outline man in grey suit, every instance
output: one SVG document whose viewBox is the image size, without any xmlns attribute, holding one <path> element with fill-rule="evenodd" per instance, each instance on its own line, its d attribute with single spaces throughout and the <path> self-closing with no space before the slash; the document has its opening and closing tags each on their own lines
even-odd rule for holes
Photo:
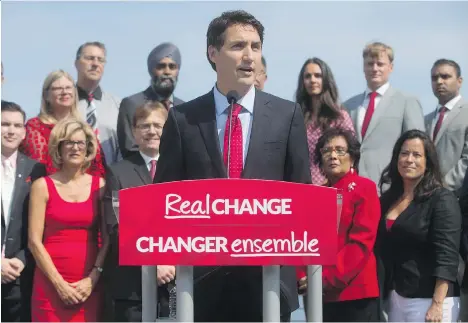
<svg viewBox="0 0 468 323">
<path fill-rule="evenodd" d="M 31 321 L 30 301 L 32 289 L 32 277 L 34 262 L 27 248 L 28 212 L 30 186 L 35 179 L 46 175 L 46 170 L 44 165 L 37 162 L 18 152 L 18 147 L 25 136 L 25 113 L 16 103 L 1 101 L 1 108 L 1 168 L 2 172 L 1 177 L 2 188 L 1 193 L 1 250 L 2 254 L 1 265 L 1 311 L 2 321 L 7 322 Z"/>
<path fill-rule="evenodd" d="M 104 44 L 99 42 L 87 42 L 78 48 L 76 56 L 75 65 L 78 74 L 77 87 L 79 99 L 78 106 L 81 115 L 96 132 L 103 151 L 106 164 L 109 165 L 114 163 L 121 159 L 120 151 L 118 146 L 117 129 L 117 120 L 120 103 L 120 99 L 109 93 L 102 90 L 99 84 L 102 78 L 106 61 L 107 52 Z"/>
<path fill-rule="evenodd" d="M 137 107 L 141 106 L 146 101 L 157 101 L 162 102 L 168 110 L 173 106 L 183 103 L 183 101 L 173 95 L 176 86 L 181 65 L 181 55 L 179 49 L 173 43 L 162 43 L 153 49 L 150 53 L 147 60 L 148 70 L 151 77 L 151 85 L 145 90 L 125 98 L 122 100 L 118 117 L 117 130 L 120 148 L 123 158 L 139 151 L 132 133 L 132 124 L 133 116 Z"/>
<path fill-rule="evenodd" d="M 455 61 L 446 59 L 439 59 L 434 64 L 431 70 L 431 80 L 433 92 L 439 101 L 436 109 L 425 117 L 426 132 L 433 138 L 439 156 L 441 170 L 446 187 L 453 191 L 458 195 L 468 166 L 468 102 L 463 99 L 460 94 L 460 90 L 462 83 L 461 70 L 459 65 Z"/>
<path fill-rule="evenodd" d="M 403 132 L 412 129 L 424 130 L 424 121 L 421 104 L 415 97 L 409 96 L 390 86 L 389 78 L 393 68 L 394 53 L 391 47 L 377 41 L 366 46 L 363 52 L 363 68 L 368 88 L 363 92 L 347 100 L 344 104 L 352 119 L 358 138 L 361 143 L 361 159 L 359 165 L 360 175 L 367 177 L 378 183 L 383 169 L 389 164 L 394 144 Z"/>
</svg>

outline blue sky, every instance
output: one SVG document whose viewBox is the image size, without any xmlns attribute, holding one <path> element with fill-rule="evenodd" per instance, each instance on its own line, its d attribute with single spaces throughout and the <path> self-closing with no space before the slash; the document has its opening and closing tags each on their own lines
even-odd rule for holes
<svg viewBox="0 0 468 323">
<path fill-rule="evenodd" d="M 31 118 L 39 112 L 42 82 L 48 73 L 59 68 L 65 69 L 75 77 L 74 56 L 79 45 L 87 41 L 99 40 L 107 45 L 108 61 L 102 83 L 104 89 L 122 98 L 146 88 L 149 83 L 146 60 L 150 50 L 163 41 L 173 41 L 182 51 L 182 66 L 176 95 L 185 100 L 190 100 L 208 91 L 214 83 L 215 75 L 205 57 L 206 32 L 209 22 L 224 10 L 243 9 L 255 15 L 265 26 L 264 54 L 267 60 L 269 77 L 265 90 L 280 97 L 293 99 L 300 67 L 307 57 L 318 56 L 332 67 L 343 100 L 365 89 L 361 52 L 366 43 L 376 40 L 388 43 L 395 49 L 395 65 L 391 80 L 393 86 L 415 95 L 420 99 L 426 114 L 435 108 L 436 102 L 430 87 L 430 69 L 433 62 L 442 57 L 454 59 L 461 65 L 462 73 L 468 71 L 468 21 L 466 17 L 468 2 L 135 2 L 2 2 L 1 28 L 1 58 L 4 64 L 6 81 L 2 89 L 2 97 L 19 103 Z M 468 83 L 462 89 L 462 93 L 468 100 Z"/>
</svg>

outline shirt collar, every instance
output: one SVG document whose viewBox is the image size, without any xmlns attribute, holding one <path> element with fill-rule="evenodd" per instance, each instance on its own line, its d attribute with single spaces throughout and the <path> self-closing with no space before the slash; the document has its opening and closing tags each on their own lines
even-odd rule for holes
<svg viewBox="0 0 468 323">
<path fill-rule="evenodd" d="M 444 105 L 442 106 L 446 107 L 450 112 L 452 110 L 461 98 L 461 95 L 459 94 Z M 437 112 L 439 112 L 442 105 L 438 104 L 437 107 Z"/>
<path fill-rule="evenodd" d="M 390 86 L 389 81 L 378 88 L 375 92 L 376 92 L 381 96 L 383 96 L 389 88 Z M 367 88 L 365 93 L 366 97 L 371 93 L 374 92 L 368 88 Z"/>
<path fill-rule="evenodd" d="M 216 109 L 216 113 L 219 117 L 229 106 L 229 104 L 226 97 L 218 90 L 216 84 L 213 89 L 215 105 Z M 255 87 L 251 85 L 251 87 L 244 97 L 240 98 L 237 103 L 253 115 L 253 111 L 255 99 Z"/>
<path fill-rule="evenodd" d="M 89 96 L 88 92 L 83 89 L 77 85 L 77 89 L 79 98 L 79 100 L 88 100 Z M 95 100 L 102 100 L 102 91 L 99 85 L 92 93 Z"/>
<path fill-rule="evenodd" d="M 2 153 L 1 158 L 2 166 L 4 162 L 4 161 L 9 160 L 12 166 L 12 167 L 16 168 L 17 157 L 18 155 L 18 150 L 16 150 L 11 156 L 7 158 Z"/>
<path fill-rule="evenodd" d="M 139 152 L 145 162 L 145 165 L 147 165 L 153 160 L 154 160 L 158 161 L 159 157 L 159 154 L 155 157 L 154 158 L 149 156 L 145 154 L 141 151 Z"/>
</svg>

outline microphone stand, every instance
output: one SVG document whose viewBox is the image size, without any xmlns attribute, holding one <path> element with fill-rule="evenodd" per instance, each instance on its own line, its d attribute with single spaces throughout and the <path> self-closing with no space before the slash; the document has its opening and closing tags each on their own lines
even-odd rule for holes
<svg viewBox="0 0 468 323">
<path fill-rule="evenodd" d="M 229 119 L 229 124 L 228 143 L 228 148 L 227 167 L 227 178 L 230 178 L 229 170 L 230 166 L 231 145 L 232 124 L 232 119 L 234 104 L 234 100 L 231 100 L 230 105 L 230 112 L 228 117 Z"/>
</svg>

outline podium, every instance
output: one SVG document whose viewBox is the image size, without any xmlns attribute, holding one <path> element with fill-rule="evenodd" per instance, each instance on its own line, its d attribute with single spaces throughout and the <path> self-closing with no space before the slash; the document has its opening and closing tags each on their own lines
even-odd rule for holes
<svg viewBox="0 0 468 323">
<path fill-rule="evenodd" d="M 322 310 L 321 265 L 334 265 L 336 258 L 337 232 L 340 210 L 340 195 L 337 189 L 304 184 L 265 180 L 243 179 L 204 179 L 154 184 L 121 190 L 116 198 L 119 218 L 119 264 L 127 266 L 155 266 L 160 264 L 177 266 L 177 322 L 193 322 L 194 315 L 193 292 L 193 266 L 263 266 L 263 321 L 280 322 L 280 266 L 308 266 L 309 279 L 308 292 L 310 300 L 307 306 L 311 311 L 310 321 L 322 321 Z"/>
</svg>

